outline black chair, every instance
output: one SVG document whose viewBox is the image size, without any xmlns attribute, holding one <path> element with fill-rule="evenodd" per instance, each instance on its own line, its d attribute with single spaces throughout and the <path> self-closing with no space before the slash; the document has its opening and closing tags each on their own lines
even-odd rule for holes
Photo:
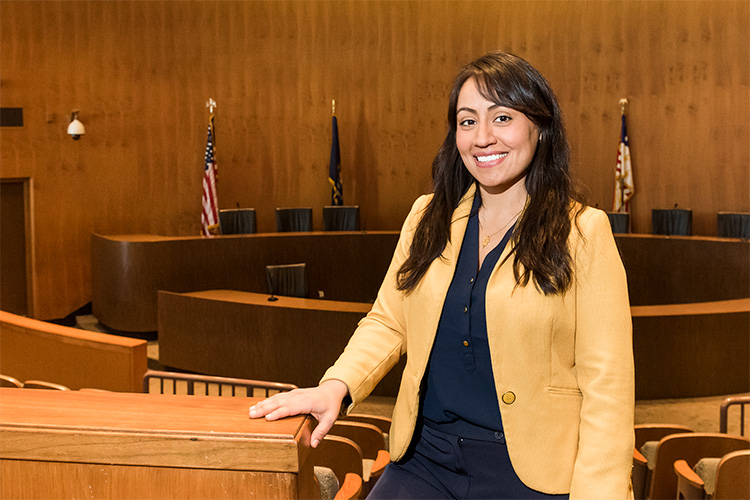
<svg viewBox="0 0 750 500">
<path fill-rule="evenodd" d="M 256 210 L 252 208 L 247 209 L 224 209 L 220 210 L 219 215 L 220 225 L 222 234 L 253 234 L 257 232 Z"/>
<path fill-rule="evenodd" d="M 613 233 L 629 233 L 629 213 L 611 212 L 607 212 L 607 214 Z"/>
<path fill-rule="evenodd" d="M 266 273 L 269 292 L 272 298 L 276 295 L 306 298 L 307 294 L 306 263 L 297 263 L 299 264 L 277 265 L 266 265 Z"/>
<path fill-rule="evenodd" d="M 313 222 L 312 221 L 312 208 L 276 208 L 276 214 L 277 232 L 307 232 L 312 231 Z"/>
<path fill-rule="evenodd" d="M 324 206 L 323 211 L 324 227 L 325 231 L 355 231 L 359 230 L 359 206 Z"/>
<path fill-rule="evenodd" d="M 692 210 L 673 208 L 675 209 L 652 209 L 652 234 L 669 235 L 675 235 L 690 236 L 692 233 Z"/>
<path fill-rule="evenodd" d="M 750 239 L 750 213 L 728 212 L 719 212 L 717 215 L 717 236 L 722 237 L 737 238 Z"/>
</svg>

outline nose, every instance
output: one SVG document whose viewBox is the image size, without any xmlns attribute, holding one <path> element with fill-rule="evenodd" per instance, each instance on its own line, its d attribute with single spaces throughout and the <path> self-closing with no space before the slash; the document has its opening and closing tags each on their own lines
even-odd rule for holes
<svg viewBox="0 0 750 500">
<path fill-rule="evenodd" d="M 474 140 L 476 146 L 482 148 L 490 146 L 496 143 L 496 139 L 492 132 L 493 132 L 491 125 L 487 123 L 483 122 L 479 122 L 476 130 L 476 134 Z"/>
</svg>

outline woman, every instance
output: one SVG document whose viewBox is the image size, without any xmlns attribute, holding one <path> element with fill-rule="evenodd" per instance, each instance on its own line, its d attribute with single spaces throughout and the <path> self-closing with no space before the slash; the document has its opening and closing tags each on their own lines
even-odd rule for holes
<svg viewBox="0 0 750 500">
<path fill-rule="evenodd" d="M 318 387 L 279 394 L 250 408 L 250 416 L 274 419 L 298 413 L 311 413 L 320 421 L 311 438 L 315 447 L 336 419 L 344 398 L 350 407 L 363 400 L 403 354 L 408 355 L 393 415 L 389 444 L 392 460 L 368 498 L 542 498 L 548 495 L 607 499 L 628 498 L 632 460 L 634 389 L 631 324 L 625 274 L 605 213 L 577 203 L 569 174 L 569 153 L 559 105 L 545 78 L 524 60 L 506 53 L 490 53 L 461 69 L 450 96 L 448 134 L 433 164 L 434 194 L 418 198 L 407 218 L 390 267 L 371 312 L 360 323 L 343 354 L 326 373 Z"/>
</svg>

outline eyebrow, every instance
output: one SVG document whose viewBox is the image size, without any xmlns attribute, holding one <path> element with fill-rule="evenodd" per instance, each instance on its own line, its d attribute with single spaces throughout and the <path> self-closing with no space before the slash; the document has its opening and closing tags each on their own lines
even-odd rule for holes
<svg viewBox="0 0 750 500">
<path fill-rule="evenodd" d="M 473 109 L 468 107 L 463 107 L 458 109 L 457 110 L 457 114 L 461 112 L 462 111 L 466 111 L 472 113 L 476 113 L 476 110 Z M 490 111 L 500 107 L 506 107 L 499 104 L 494 104 L 487 108 L 489 112 Z"/>
</svg>

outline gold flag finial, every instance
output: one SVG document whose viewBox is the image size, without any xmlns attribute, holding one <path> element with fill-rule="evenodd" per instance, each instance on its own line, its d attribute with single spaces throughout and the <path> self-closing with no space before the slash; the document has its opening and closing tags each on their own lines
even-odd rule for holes
<svg viewBox="0 0 750 500">
<path fill-rule="evenodd" d="M 627 98 L 621 98 L 619 101 L 619 103 L 621 107 L 621 114 L 625 115 L 626 113 L 626 107 L 629 102 Z"/>
<path fill-rule="evenodd" d="M 336 108 L 335 103 L 335 99 L 332 99 L 332 115 L 335 116 L 335 112 Z"/>
<path fill-rule="evenodd" d="M 213 98 L 209 98 L 209 99 L 206 103 L 206 107 L 209 108 L 209 111 L 212 115 L 214 111 L 214 110 L 217 106 L 216 102 Z"/>
</svg>

